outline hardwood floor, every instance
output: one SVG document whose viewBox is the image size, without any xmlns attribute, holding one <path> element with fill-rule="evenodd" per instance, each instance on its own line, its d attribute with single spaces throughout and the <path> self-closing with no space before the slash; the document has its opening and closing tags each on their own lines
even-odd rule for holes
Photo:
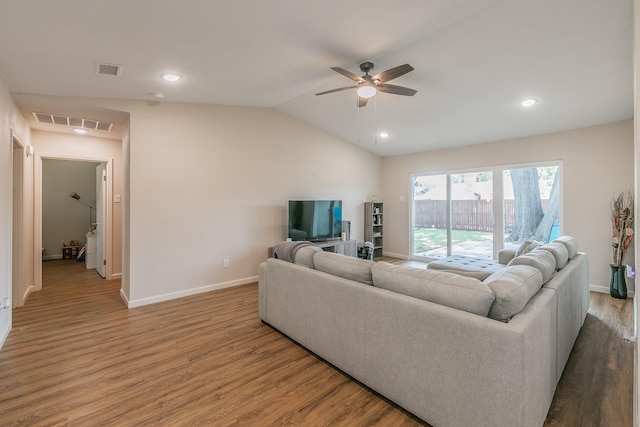
<svg viewBox="0 0 640 427">
<path fill-rule="evenodd" d="M 333 368 L 260 321 L 257 314 L 257 283 L 127 310 L 119 296 L 120 280 L 104 281 L 92 270 L 86 270 L 83 264 L 61 260 L 45 262 L 43 268 L 43 290 L 31 295 L 25 306 L 14 310 L 13 329 L 0 353 L 0 426 L 13 426 L 157 425 L 166 426 L 219 425 L 258 426 L 283 425 L 421 426 L 425 423 Z M 632 415 L 633 347 L 621 339 L 631 326 L 633 313 L 631 301 L 614 300 L 606 295 L 592 294 L 592 308 L 579 337 L 557 391 L 545 426 L 631 426 Z"/>
</svg>

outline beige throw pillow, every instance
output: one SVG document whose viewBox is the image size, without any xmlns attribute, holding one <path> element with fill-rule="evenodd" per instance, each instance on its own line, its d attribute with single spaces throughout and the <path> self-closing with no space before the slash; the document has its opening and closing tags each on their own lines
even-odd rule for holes
<svg viewBox="0 0 640 427">
<path fill-rule="evenodd" d="M 530 252 L 540 246 L 541 246 L 541 243 L 531 239 L 526 239 L 520 246 L 516 252 L 515 257 L 526 254 Z"/>
</svg>

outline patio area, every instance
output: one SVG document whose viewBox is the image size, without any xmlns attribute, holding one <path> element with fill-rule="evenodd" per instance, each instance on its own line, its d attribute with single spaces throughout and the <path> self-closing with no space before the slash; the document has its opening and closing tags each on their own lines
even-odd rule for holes
<svg viewBox="0 0 640 427">
<path fill-rule="evenodd" d="M 452 230 L 452 254 L 457 255 L 489 258 L 493 258 L 493 233 L 461 230 Z M 447 256 L 446 234 L 446 229 L 428 228 L 414 228 L 414 252 L 413 256 L 437 259 L 442 258 Z"/>
</svg>

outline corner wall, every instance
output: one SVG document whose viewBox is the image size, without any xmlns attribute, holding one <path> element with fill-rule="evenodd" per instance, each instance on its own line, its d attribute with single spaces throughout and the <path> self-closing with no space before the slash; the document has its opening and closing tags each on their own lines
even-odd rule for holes
<svg viewBox="0 0 640 427">
<path fill-rule="evenodd" d="M 610 124 L 518 139 L 481 144 L 455 149 L 434 151 L 410 155 L 384 158 L 382 162 L 382 192 L 385 205 L 385 252 L 409 256 L 410 248 L 410 175 L 414 173 L 438 172 L 471 169 L 501 165 L 512 165 L 559 160 L 563 162 L 562 190 L 563 202 L 562 233 L 576 236 L 581 251 L 587 252 L 590 262 L 590 284 L 608 290 L 609 282 L 609 265 L 611 261 L 611 224 L 609 219 L 611 198 L 620 191 L 633 190 L 633 120 Z M 629 253 L 626 262 L 633 263 L 633 254 Z"/>
<path fill-rule="evenodd" d="M 12 131 L 26 147 L 31 144 L 31 137 L 29 127 L 16 106 L 4 82 L 0 78 L 0 237 L 0 307 L 5 299 L 12 297 L 12 255 L 12 238 L 13 178 L 12 174 L 13 166 L 13 152 Z M 0 348 L 4 342 L 11 329 L 12 321 L 12 308 L 11 307 L 0 310 Z M 24 270 L 32 263 L 33 253 L 33 244 L 26 240 L 23 247 L 23 259 L 25 253 L 30 256 L 23 262 Z M 25 221 L 23 231 L 23 236 L 29 237 L 33 232 L 32 224 Z M 32 157 L 23 157 L 25 173 L 32 170 Z M 25 178 L 25 189 L 31 183 Z M 28 197 L 29 193 L 25 192 L 24 196 Z M 27 208 L 28 201 L 24 201 Z M 29 284 L 22 284 L 23 287 Z"/>
</svg>

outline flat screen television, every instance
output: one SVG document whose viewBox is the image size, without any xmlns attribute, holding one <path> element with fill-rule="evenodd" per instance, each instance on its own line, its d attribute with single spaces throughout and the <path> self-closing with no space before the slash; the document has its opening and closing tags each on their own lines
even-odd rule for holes
<svg viewBox="0 0 640 427">
<path fill-rule="evenodd" d="M 340 239 L 342 231 L 342 200 L 290 200 L 288 207 L 288 237 L 294 241 L 310 241 L 314 242 Z"/>
</svg>

